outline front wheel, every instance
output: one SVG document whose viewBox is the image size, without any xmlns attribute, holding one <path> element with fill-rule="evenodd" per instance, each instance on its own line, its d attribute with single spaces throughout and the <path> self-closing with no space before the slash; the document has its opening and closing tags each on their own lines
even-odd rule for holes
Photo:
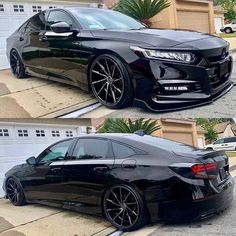
<svg viewBox="0 0 236 236">
<path fill-rule="evenodd" d="M 25 204 L 25 198 L 23 190 L 19 183 L 13 178 L 9 178 L 7 181 L 6 186 L 6 190 L 7 196 L 11 203 L 16 206 L 20 206 Z"/>
<path fill-rule="evenodd" d="M 133 97 L 133 89 L 130 77 L 127 70 L 122 62 L 116 57 L 112 55 L 107 54 L 105 55 L 101 55 L 96 58 L 93 62 L 90 68 L 89 75 L 89 82 L 93 93 L 99 102 L 109 108 L 113 109 L 117 109 L 126 107 L 131 104 Z"/>
<path fill-rule="evenodd" d="M 139 194 L 132 188 L 124 185 L 115 186 L 107 190 L 104 197 L 103 205 L 105 214 L 107 218 L 111 223 L 114 226 L 120 230 L 125 231 L 130 231 L 135 230 L 143 226 L 147 223 L 147 218 L 148 220 L 146 209 L 143 201 Z"/>
</svg>

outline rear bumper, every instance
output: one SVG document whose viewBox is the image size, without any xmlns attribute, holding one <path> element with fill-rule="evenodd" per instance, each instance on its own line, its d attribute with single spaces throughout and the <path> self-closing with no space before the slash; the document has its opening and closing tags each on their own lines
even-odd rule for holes
<svg viewBox="0 0 236 236">
<path fill-rule="evenodd" d="M 209 217 L 223 211 L 231 206 L 233 200 L 234 182 L 231 176 L 227 181 L 222 187 L 222 190 L 218 193 L 207 198 L 195 201 L 182 200 L 165 202 L 160 203 L 158 207 L 158 219 L 161 220 L 171 222 L 187 222 L 201 219 Z"/>
</svg>

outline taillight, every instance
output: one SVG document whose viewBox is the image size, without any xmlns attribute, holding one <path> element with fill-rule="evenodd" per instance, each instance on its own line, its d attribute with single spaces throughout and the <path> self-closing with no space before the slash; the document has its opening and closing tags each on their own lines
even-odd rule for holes
<svg viewBox="0 0 236 236">
<path fill-rule="evenodd" d="M 215 177 L 214 175 L 208 175 L 208 172 L 216 170 L 217 166 L 217 164 L 215 163 L 209 163 L 207 164 L 196 164 L 191 167 L 192 173 L 196 176 L 194 177 L 202 178 Z"/>
</svg>

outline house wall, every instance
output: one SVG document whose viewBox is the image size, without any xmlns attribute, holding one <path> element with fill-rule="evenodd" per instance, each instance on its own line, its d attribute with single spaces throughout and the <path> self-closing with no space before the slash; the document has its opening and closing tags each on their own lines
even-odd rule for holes
<svg viewBox="0 0 236 236">
<path fill-rule="evenodd" d="M 167 119 L 162 119 L 157 122 L 160 124 L 161 128 L 160 130 L 156 131 L 153 135 L 166 138 L 171 140 L 176 141 L 195 146 L 197 147 L 198 146 L 197 137 L 197 133 L 196 122 L 194 121 L 187 120 Z"/>
<path fill-rule="evenodd" d="M 152 19 L 153 27 L 162 28 L 183 28 L 201 31 L 206 31 L 209 33 L 215 33 L 214 18 L 214 14 L 213 3 L 212 1 L 202 0 L 169 0 L 171 4 L 170 7 L 164 10 Z M 185 19 L 185 25 L 182 24 Z"/>
</svg>

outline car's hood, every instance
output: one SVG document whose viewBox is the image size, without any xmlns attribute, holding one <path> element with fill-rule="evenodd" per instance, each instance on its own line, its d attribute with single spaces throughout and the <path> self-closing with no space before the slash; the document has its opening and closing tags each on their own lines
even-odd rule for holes
<svg viewBox="0 0 236 236">
<path fill-rule="evenodd" d="M 154 29 L 142 29 L 140 30 L 119 31 L 111 30 L 92 30 L 91 32 L 95 37 L 102 38 L 110 38 L 114 40 L 122 40 L 140 44 L 158 47 L 165 47 L 167 48 L 196 41 L 210 38 L 215 37 L 208 34 L 191 31 L 176 30 Z"/>
</svg>

